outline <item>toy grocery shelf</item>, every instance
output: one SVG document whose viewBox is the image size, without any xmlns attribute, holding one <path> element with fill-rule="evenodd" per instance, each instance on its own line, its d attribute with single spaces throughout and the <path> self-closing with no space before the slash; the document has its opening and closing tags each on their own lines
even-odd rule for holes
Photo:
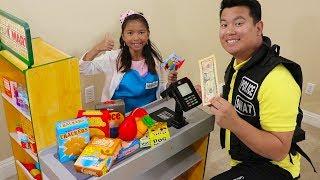
<svg viewBox="0 0 320 180">
<path fill-rule="evenodd" d="M 38 159 L 35 153 L 34 153 L 29 149 L 27 149 L 20 147 L 31 156 L 34 161 L 38 162 Z M 17 133 L 12 132 L 10 133 L 9 133 L 11 138 L 13 138 L 21 147 L 21 144 L 18 138 L 18 137 Z"/>
<path fill-rule="evenodd" d="M 7 94 L 1 93 L 3 98 L 7 100 L 11 105 L 15 107 L 15 109 L 16 109 L 26 118 L 31 121 L 31 117 L 25 112 L 21 110 L 21 108 L 14 103 L 11 99 L 11 98 L 6 95 Z"/>
<path fill-rule="evenodd" d="M 205 162 L 206 154 L 201 156 L 193 146 L 197 141 L 208 136 L 214 127 L 214 120 L 213 115 L 209 114 L 198 108 L 193 109 L 184 113 L 184 116 L 189 123 L 189 124 L 180 129 L 170 128 L 171 139 L 163 142 L 152 148 L 145 149 L 114 165 L 108 173 L 101 177 L 93 177 L 75 172 L 73 165 L 73 162 L 63 164 L 58 161 L 56 156 L 57 150 L 56 146 L 42 150 L 39 154 L 39 158 L 43 172 L 51 179 L 140 179 L 173 179 L 197 164 L 203 162 Z M 150 104 L 145 107 L 149 113 L 153 112 L 163 107 L 167 107 L 172 110 L 174 110 L 175 103 L 173 99 L 163 99 Z"/>
</svg>

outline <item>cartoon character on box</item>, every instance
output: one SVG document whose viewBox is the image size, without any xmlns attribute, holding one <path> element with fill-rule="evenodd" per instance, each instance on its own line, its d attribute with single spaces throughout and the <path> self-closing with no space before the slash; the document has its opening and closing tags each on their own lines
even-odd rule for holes
<svg viewBox="0 0 320 180">
<path fill-rule="evenodd" d="M 109 111 L 107 110 L 79 110 L 78 113 L 77 117 L 87 117 L 89 122 L 90 137 L 95 137 L 93 136 L 102 137 L 110 137 L 110 128 L 109 123 L 111 116 Z"/>
</svg>

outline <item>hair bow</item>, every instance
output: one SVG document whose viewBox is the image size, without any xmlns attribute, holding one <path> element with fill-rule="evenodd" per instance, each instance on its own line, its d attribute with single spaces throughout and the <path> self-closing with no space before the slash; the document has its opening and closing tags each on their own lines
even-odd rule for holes
<svg viewBox="0 0 320 180">
<path fill-rule="evenodd" d="M 129 10 L 121 14 L 120 15 L 120 22 L 122 25 L 124 21 L 126 17 L 127 17 L 133 14 L 139 14 L 137 13 L 136 12 L 132 10 Z"/>
</svg>

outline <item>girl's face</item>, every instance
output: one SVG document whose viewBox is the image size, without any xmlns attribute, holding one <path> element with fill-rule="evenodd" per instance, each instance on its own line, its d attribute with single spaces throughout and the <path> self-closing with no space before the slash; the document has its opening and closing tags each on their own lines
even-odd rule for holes
<svg viewBox="0 0 320 180">
<path fill-rule="evenodd" d="M 127 46 L 128 46 L 131 54 L 142 54 L 143 47 L 146 45 L 149 39 L 149 32 L 146 27 L 142 22 L 136 20 L 132 20 L 127 23 L 125 28 L 124 29 L 122 34 L 122 38 Z"/>
</svg>

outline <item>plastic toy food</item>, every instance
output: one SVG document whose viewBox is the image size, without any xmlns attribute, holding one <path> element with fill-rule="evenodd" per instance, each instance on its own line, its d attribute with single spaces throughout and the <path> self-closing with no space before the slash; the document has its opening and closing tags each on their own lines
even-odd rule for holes
<svg viewBox="0 0 320 180">
<path fill-rule="evenodd" d="M 140 119 L 136 121 L 137 131 L 136 138 L 140 139 L 140 138 L 144 136 L 144 135 L 148 129 L 148 127 L 143 123 L 142 119 Z"/>
<path fill-rule="evenodd" d="M 131 113 L 130 116 L 133 116 L 135 118 L 141 118 L 146 115 L 148 115 L 148 112 L 143 108 L 138 108 L 134 109 Z"/>
<path fill-rule="evenodd" d="M 120 124 L 119 129 L 119 138 L 125 141 L 131 141 L 136 137 L 137 131 L 137 127 L 136 122 L 133 117 L 133 116 L 128 115 L 130 116 L 126 117 L 124 121 Z"/>
</svg>

